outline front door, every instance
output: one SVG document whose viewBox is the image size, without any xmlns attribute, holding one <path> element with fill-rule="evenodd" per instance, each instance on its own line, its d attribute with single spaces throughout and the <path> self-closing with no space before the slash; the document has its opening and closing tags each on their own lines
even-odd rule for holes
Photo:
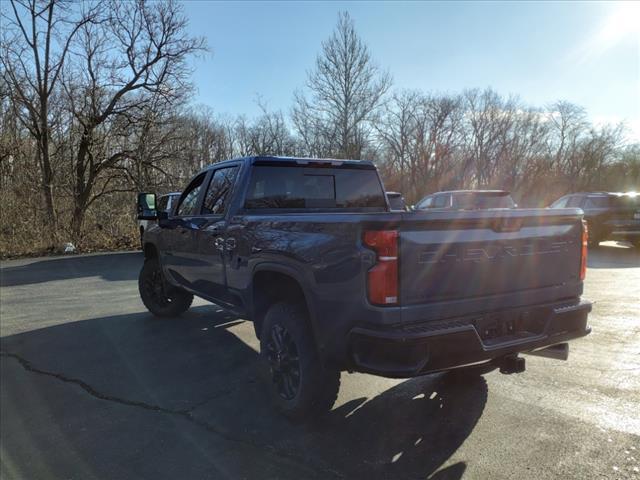
<svg viewBox="0 0 640 480">
<path fill-rule="evenodd" d="M 207 172 L 203 172 L 192 180 L 181 196 L 174 215 L 170 216 L 168 220 L 163 222 L 164 226 L 163 236 L 165 240 L 165 256 L 163 260 L 164 267 L 174 280 L 189 288 L 193 288 L 192 284 L 196 273 L 198 260 L 197 241 L 197 232 L 202 226 L 204 220 L 200 215 L 201 200 Z"/>
</svg>

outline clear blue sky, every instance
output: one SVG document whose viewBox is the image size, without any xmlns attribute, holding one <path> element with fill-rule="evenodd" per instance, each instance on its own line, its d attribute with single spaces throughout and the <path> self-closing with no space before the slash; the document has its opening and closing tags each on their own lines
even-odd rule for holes
<svg viewBox="0 0 640 480">
<path fill-rule="evenodd" d="M 595 123 L 625 121 L 631 129 L 630 139 L 640 142 L 640 3 L 516 2 L 459 3 L 411 2 L 219 2 L 190 0 L 183 2 L 192 33 L 206 37 L 212 53 L 194 62 L 197 103 L 207 105 L 219 114 L 258 114 L 256 99 L 260 96 L 271 108 L 289 112 L 294 89 L 304 86 L 307 71 L 312 68 L 321 43 L 333 31 L 339 10 L 349 11 L 361 36 L 368 45 L 376 62 L 391 72 L 395 88 L 413 88 L 438 92 L 459 92 L 466 88 L 489 86 L 504 94 L 515 94 L 528 104 L 542 106 L 561 98 L 584 106 Z"/>
</svg>

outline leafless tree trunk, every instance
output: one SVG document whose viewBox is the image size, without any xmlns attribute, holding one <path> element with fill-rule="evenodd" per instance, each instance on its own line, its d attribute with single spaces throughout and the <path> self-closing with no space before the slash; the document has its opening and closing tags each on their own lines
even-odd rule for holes
<svg viewBox="0 0 640 480">
<path fill-rule="evenodd" d="M 113 141 L 119 138 L 124 139 L 129 131 L 138 127 L 148 112 L 178 102 L 188 89 L 188 77 L 190 73 L 185 60 L 190 56 L 206 48 L 203 39 L 191 38 L 186 32 L 186 21 L 178 4 L 172 1 L 149 3 L 143 0 L 132 2 L 109 1 L 102 4 L 99 13 L 100 22 L 84 24 L 79 30 L 72 58 L 67 63 L 62 83 L 79 135 L 74 161 L 75 168 L 73 190 L 74 204 L 71 227 L 74 237 L 80 241 L 85 212 L 90 205 L 105 194 L 120 192 L 123 188 L 103 179 L 103 175 L 135 154 L 127 143 Z"/>
<path fill-rule="evenodd" d="M 94 9 L 85 10 L 77 19 L 69 19 L 70 12 L 60 0 L 10 0 L 11 12 L 1 17 L 10 28 L 3 34 L 0 58 L 3 67 L 2 72 L 3 77 L 14 93 L 14 100 L 21 108 L 20 119 L 36 141 L 38 147 L 35 154 L 41 173 L 41 188 L 47 214 L 50 224 L 49 232 L 51 245 L 55 244 L 58 227 L 54 196 L 54 173 L 50 152 L 51 131 L 50 102 L 58 82 L 72 41 L 80 28 L 93 20 Z"/>
</svg>

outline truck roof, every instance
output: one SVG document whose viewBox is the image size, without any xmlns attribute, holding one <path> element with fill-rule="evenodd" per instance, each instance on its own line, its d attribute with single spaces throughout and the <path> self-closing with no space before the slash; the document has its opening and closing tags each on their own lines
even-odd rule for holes
<svg viewBox="0 0 640 480">
<path fill-rule="evenodd" d="M 240 161 L 253 164 L 261 164 L 265 165 L 272 164 L 295 164 L 302 165 L 311 163 L 326 164 L 330 164 L 335 167 L 346 166 L 354 168 L 375 169 L 375 165 L 371 161 L 365 160 L 336 159 L 324 158 L 287 157 L 287 156 L 252 156 L 248 157 L 242 157 L 226 160 L 209 165 L 201 171 L 207 170 L 212 167 Z"/>
</svg>

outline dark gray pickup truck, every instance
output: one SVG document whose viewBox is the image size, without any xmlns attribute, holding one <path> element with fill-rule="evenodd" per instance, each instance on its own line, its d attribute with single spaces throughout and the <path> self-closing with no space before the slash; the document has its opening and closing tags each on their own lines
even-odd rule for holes
<svg viewBox="0 0 640 480">
<path fill-rule="evenodd" d="M 523 351 L 566 358 L 566 341 L 588 334 L 587 317 L 591 304 L 581 300 L 586 261 L 587 237 L 580 209 L 504 209 L 468 211 L 391 212 L 378 172 L 371 162 L 263 157 L 252 157 L 216 163 L 195 175 L 171 213 L 151 211 L 152 193 L 139 196 L 139 218 L 158 221 L 144 233 L 145 262 L 139 277 L 140 294 L 146 307 L 157 316 L 175 316 L 188 309 L 195 294 L 252 321 L 261 346 L 264 369 L 276 406 L 292 419 L 330 409 L 337 395 L 341 371 L 356 371 L 391 377 L 409 377 L 456 369 L 500 368 L 503 373 L 524 371 Z"/>
</svg>

